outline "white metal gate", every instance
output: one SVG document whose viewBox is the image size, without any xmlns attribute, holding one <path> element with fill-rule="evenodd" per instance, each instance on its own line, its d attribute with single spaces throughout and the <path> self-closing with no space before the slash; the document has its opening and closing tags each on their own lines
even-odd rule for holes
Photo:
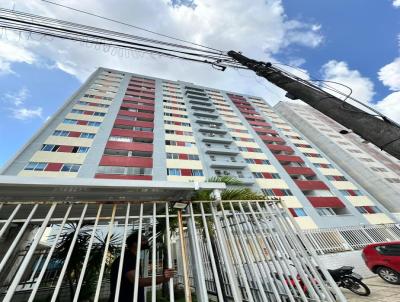
<svg viewBox="0 0 400 302">
<path fill-rule="evenodd" d="M 95 202 L 50 202 L 0 203 L 0 301 L 72 301 L 109 301 L 109 272 L 111 263 L 125 248 L 125 239 L 133 230 L 144 236 L 150 238 L 151 246 L 149 251 L 142 252 L 136 263 L 134 290 L 134 302 L 138 294 L 138 278 L 149 276 L 153 282 L 146 289 L 147 301 L 173 301 L 181 299 L 190 302 L 195 295 L 198 301 L 209 301 L 210 297 L 223 301 L 335 301 L 333 295 L 341 301 L 345 301 L 343 296 L 323 267 L 317 272 L 318 260 L 309 242 L 294 226 L 290 215 L 276 203 L 271 201 L 222 201 L 188 202 L 186 209 L 175 209 L 169 202 L 144 202 L 103 203 Z M 164 285 L 156 285 L 156 277 L 167 267 L 176 269 L 176 276 Z M 118 301 L 120 282 L 118 282 L 114 301 Z M 119 274 L 121 275 L 122 260 L 119 266 Z"/>
</svg>

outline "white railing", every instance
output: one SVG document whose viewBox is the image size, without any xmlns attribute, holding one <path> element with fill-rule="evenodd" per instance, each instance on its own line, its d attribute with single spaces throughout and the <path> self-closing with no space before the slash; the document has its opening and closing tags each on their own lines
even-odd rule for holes
<svg viewBox="0 0 400 302">
<path fill-rule="evenodd" d="M 306 230 L 301 232 L 307 237 L 318 254 L 322 254 L 342 252 L 362 249 L 368 244 L 380 242 L 399 241 L 400 239 L 400 230 L 396 224 L 386 224 L 382 225 L 372 225 L 348 227 Z"/>
</svg>

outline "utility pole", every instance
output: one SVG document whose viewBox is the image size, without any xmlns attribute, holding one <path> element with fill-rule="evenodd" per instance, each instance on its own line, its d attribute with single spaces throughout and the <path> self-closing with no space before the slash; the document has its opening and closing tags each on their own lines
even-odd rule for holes
<svg viewBox="0 0 400 302">
<path fill-rule="evenodd" d="M 375 145 L 400 160 L 400 126 L 394 122 L 384 117 L 380 118 L 374 115 L 368 113 L 359 108 L 354 106 L 323 90 L 317 86 L 307 81 L 303 80 L 275 67 L 271 64 L 250 59 L 235 51 L 229 51 L 228 55 L 236 61 L 254 71 L 258 75 L 266 79 L 287 92 L 286 97 L 301 100 L 317 110 L 328 116 L 345 127 L 350 129 L 365 140 Z"/>
</svg>

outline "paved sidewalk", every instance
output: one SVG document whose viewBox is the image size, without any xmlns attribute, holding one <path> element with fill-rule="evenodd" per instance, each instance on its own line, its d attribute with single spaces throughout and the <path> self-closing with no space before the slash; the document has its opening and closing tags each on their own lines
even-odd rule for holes
<svg viewBox="0 0 400 302">
<path fill-rule="evenodd" d="M 384 281 L 379 277 L 371 277 L 373 278 L 364 279 L 363 282 L 367 284 L 371 290 L 371 294 L 367 297 L 357 296 L 359 295 L 354 294 L 348 290 L 342 289 L 345 295 L 349 302 L 400 302 L 400 285 L 392 285 Z"/>
</svg>

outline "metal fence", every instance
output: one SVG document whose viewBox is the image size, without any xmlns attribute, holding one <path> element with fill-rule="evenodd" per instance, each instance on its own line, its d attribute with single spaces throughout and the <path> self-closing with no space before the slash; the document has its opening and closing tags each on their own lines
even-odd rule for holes
<svg viewBox="0 0 400 302">
<path fill-rule="evenodd" d="M 341 301 L 345 299 L 327 272 L 321 265 L 311 245 L 303 234 L 299 233 L 286 211 L 272 201 L 242 201 L 190 202 L 185 209 L 177 209 L 167 202 L 148 202 L 99 203 L 95 202 L 52 202 L 0 203 L 0 301 L 108 301 L 111 292 L 115 293 L 110 300 L 117 302 L 121 287 L 126 286 L 125 277 L 133 284 L 133 302 L 143 290 L 147 301 L 173 301 L 181 299 L 191 301 L 194 294 L 199 301 L 209 301 L 211 296 L 220 301 L 335 301 L 334 296 Z M 125 240 L 132 231 L 138 233 L 137 252 L 125 252 Z M 118 266 L 118 278 L 114 291 L 110 291 L 110 271 L 113 264 Z M 175 268 L 177 272 L 175 277 L 162 284 L 165 278 L 161 276 L 165 268 Z M 125 268 L 126 257 L 131 257 L 132 253 L 137 255 L 134 266 L 127 272 Z M 141 251 L 141 240 L 147 237 L 151 248 Z M 321 271 L 315 269 L 319 264 Z"/>
<path fill-rule="evenodd" d="M 379 242 L 400 241 L 400 228 L 395 224 L 386 224 L 382 225 L 368 225 L 360 227 L 358 226 L 351 227 L 331 228 L 324 229 L 306 230 L 302 231 L 305 236 L 307 237 L 318 254 L 323 254 L 343 252 L 363 249 L 366 245 Z"/>
</svg>

